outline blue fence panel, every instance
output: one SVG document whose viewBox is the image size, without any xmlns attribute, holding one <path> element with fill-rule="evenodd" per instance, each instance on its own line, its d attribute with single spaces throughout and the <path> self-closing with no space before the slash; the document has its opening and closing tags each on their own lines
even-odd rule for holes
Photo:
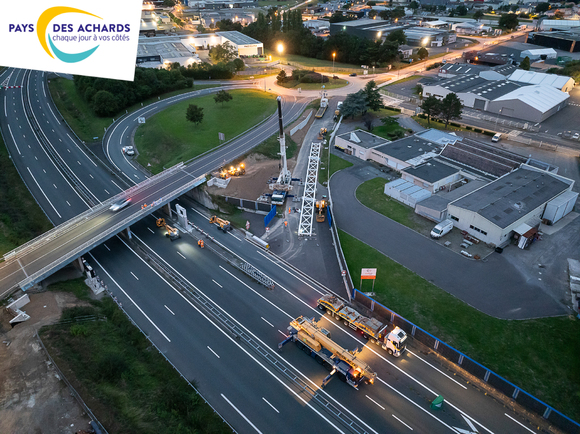
<svg viewBox="0 0 580 434">
<path fill-rule="evenodd" d="M 264 218 L 264 224 L 266 228 L 268 225 L 276 215 L 276 206 L 274 205 L 272 205 L 272 207 L 270 211 Z"/>
<path fill-rule="evenodd" d="M 329 228 L 332 228 L 332 216 L 330 207 L 327 207 L 327 211 L 328 221 Z"/>
</svg>

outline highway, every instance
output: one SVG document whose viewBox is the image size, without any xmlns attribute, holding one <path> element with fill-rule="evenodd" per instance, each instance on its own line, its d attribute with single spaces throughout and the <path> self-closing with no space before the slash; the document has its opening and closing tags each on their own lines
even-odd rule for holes
<svg viewBox="0 0 580 434">
<path fill-rule="evenodd" d="M 412 344 L 409 352 L 397 360 L 375 346 L 366 346 L 361 355 L 377 372 L 379 380 L 373 385 L 364 385 L 358 391 L 334 378 L 323 392 L 317 388 L 328 372 L 292 345 L 286 346 L 280 354 L 276 351 L 290 320 L 300 315 L 320 317 L 315 301 L 328 290 L 322 285 L 296 272 L 273 256 L 244 241 L 240 232 L 226 234 L 216 231 L 216 240 L 236 252 L 276 281 L 276 288 L 270 292 L 237 271 L 207 249 L 200 250 L 189 235 L 171 243 L 155 225 L 154 218 L 149 216 L 131 226 L 136 240 L 131 243 L 120 237 L 113 237 L 87 255 L 87 260 L 94 266 L 134 321 L 185 376 L 195 381 L 205 398 L 239 432 L 320 432 L 327 430 L 342 432 L 454 432 L 525 433 L 533 430 L 532 426 L 469 383 L 442 368 L 435 358 L 423 355 Z M 23 178 L 47 214 L 52 217 L 69 218 L 88 209 L 85 200 L 75 193 L 60 165 L 54 164 L 24 123 L 25 109 L 22 95 L 3 91 L 8 112 L 0 124 L 5 141 Z M 250 148 L 272 134 L 277 128 L 266 123 L 226 147 L 195 161 L 189 166 L 194 174 Z M 82 179 L 90 161 L 79 146 L 61 145 L 58 118 L 48 118 L 46 125 L 39 121 L 39 126 L 75 175 Z M 350 349 L 364 346 L 361 337 L 341 324 L 323 320 L 337 342 Z M 86 184 L 88 191 L 100 200 L 107 185 L 111 183 L 110 173 L 98 165 L 90 169 L 101 173 Z M 131 115 L 115 126 L 109 137 L 117 152 L 135 117 Z M 41 73 L 34 72 L 30 89 L 23 88 L 38 105 L 44 98 Z M 206 217 L 196 213 L 184 198 L 180 203 L 187 207 L 189 218 L 195 224 L 209 227 Z M 141 258 L 144 253 L 173 272 L 172 280 Z M 429 404 L 439 393 L 447 399 L 444 410 L 437 412 L 429 409 Z M 305 101 L 289 103 L 289 111 L 298 115 L 305 105 Z M 23 83 L 26 78 L 22 71 L 14 71 L 11 84 Z M 135 243 L 142 246 L 141 254 Z"/>
</svg>

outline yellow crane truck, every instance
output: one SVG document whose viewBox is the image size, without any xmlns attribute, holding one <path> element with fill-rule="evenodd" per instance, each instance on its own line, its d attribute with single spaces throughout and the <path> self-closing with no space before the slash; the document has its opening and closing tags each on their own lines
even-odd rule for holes
<svg viewBox="0 0 580 434">
<path fill-rule="evenodd" d="M 343 381 L 357 389 L 363 381 L 372 385 L 376 379 L 377 375 L 367 363 L 357 357 L 358 351 L 354 350 L 350 351 L 343 348 L 332 340 L 329 331 L 319 326 L 313 318 L 308 318 L 301 316 L 290 322 L 288 329 L 289 335 L 285 340 L 278 344 L 279 350 L 287 343 L 292 341 L 305 352 L 310 355 L 320 364 L 324 365 L 331 372 L 323 381 L 321 387 L 324 388 L 335 374 Z"/>
<path fill-rule="evenodd" d="M 220 218 L 214 215 L 210 218 L 209 222 L 210 224 L 214 224 L 226 234 L 229 229 L 231 232 L 232 228 L 229 221 Z"/>
<path fill-rule="evenodd" d="M 321 311 L 325 311 L 337 320 L 343 320 L 344 324 L 354 330 L 362 332 L 363 337 L 380 346 L 390 354 L 399 357 L 406 349 L 407 333 L 398 327 L 394 327 L 390 332 L 388 331 L 389 325 L 382 323 L 374 318 L 369 318 L 361 314 L 354 309 L 346 305 L 346 303 L 336 296 L 331 294 L 326 294 L 318 300 L 318 307 Z"/>
<path fill-rule="evenodd" d="M 328 205 L 326 201 L 324 200 L 320 200 L 322 201 L 317 201 L 315 205 L 317 210 L 316 215 L 316 221 L 319 222 L 324 222 L 325 220 L 326 209 Z"/>
<path fill-rule="evenodd" d="M 166 229 L 167 232 L 165 234 L 166 237 L 170 238 L 171 242 L 181 237 L 178 229 L 170 226 L 166 222 L 163 218 L 159 218 L 156 222 L 156 223 L 158 227 Z"/>
</svg>

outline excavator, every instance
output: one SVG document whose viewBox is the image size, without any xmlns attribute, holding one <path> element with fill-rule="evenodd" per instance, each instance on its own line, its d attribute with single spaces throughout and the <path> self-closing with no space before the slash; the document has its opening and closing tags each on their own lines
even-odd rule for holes
<svg viewBox="0 0 580 434">
<path fill-rule="evenodd" d="M 322 140 L 326 137 L 327 133 L 327 128 L 321 128 L 317 139 Z"/>
<path fill-rule="evenodd" d="M 325 220 L 326 209 L 328 205 L 327 201 L 323 199 L 321 201 L 317 201 L 315 205 L 317 210 L 316 217 L 316 221 L 319 222 L 324 222 Z"/>
<path fill-rule="evenodd" d="M 222 167 L 220 170 L 220 175 L 219 173 L 220 178 L 225 179 L 226 179 L 233 176 L 240 176 L 245 174 L 245 165 L 246 164 L 242 163 L 237 166 L 238 167 L 231 166 L 228 168 Z"/>
<path fill-rule="evenodd" d="M 165 235 L 172 241 L 176 240 L 176 239 L 180 238 L 180 234 L 178 229 L 170 226 L 166 222 L 164 218 L 159 218 L 156 222 L 157 226 L 163 228 L 165 228 L 167 231 Z"/>
<path fill-rule="evenodd" d="M 214 224 L 225 233 L 229 230 L 230 230 L 231 232 L 232 228 L 229 221 L 220 218 L 214 215 L 209 220 L 210 224 Z"/>
</svg>

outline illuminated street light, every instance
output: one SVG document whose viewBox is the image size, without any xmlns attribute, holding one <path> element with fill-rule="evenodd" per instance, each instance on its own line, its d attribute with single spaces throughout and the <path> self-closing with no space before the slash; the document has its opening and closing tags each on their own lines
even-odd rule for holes
<svg viewBox="0 0 580 434">
<path fill-rule="evenodd" d="M 277 46 L 277 50 L 280 55 L 283 53 L 284 49 L 284 47 L 282 43 L 278 43 Z"/>
<path fill-rule="evenodd" d="M 332 53 L 333 61 L 333 75 L 335 71 L 335 60 L 336 52 L 334 52 Z"/>
</svg>

